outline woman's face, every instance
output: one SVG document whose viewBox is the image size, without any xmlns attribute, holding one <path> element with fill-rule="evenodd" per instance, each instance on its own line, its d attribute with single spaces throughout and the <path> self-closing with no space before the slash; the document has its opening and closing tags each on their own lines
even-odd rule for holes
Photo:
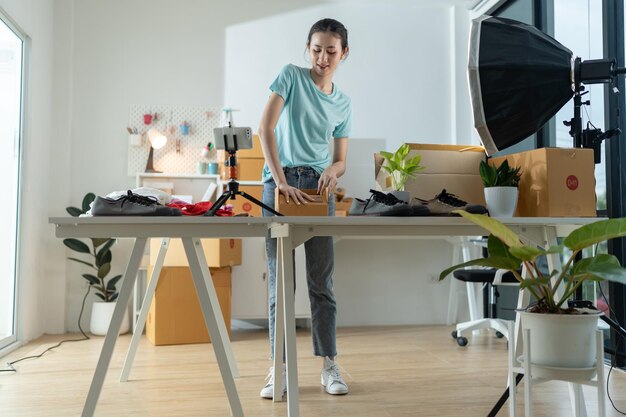
<svg viewBox="0 0 626 417">
<path fill-rule="evenodd" d="M 333 74 L 340 62 L 347 52 L 347 49 L 342 51 L 341 39 L 330 32 L 316 32 L 311 36 L 311 40 L 308 48 L 310 56 L 312 67 L 316 74 L 322 77 L 329 76 Z"/>
</svg>

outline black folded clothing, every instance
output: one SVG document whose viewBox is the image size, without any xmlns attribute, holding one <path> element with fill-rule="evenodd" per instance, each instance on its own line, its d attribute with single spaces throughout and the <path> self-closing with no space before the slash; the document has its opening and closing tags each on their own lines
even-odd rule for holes
<svg viewBox="0 0 626 417">
<path fill-rule="evenodd" d="M 128 190 L 127 194 L 115 199 L 97 196 L 94 201 L 91 208 L 91 214 L 94 216 L 182 216 L 180 209 L 168 207 L 159 204 L 156 198 L 143 196 L 135 194 Z"/>
</svg>

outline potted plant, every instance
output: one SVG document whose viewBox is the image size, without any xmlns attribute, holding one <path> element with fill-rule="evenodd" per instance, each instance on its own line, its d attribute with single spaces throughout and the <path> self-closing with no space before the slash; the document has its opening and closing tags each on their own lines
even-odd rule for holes
<svg viewBox="0 0 626 417">
<path fill-rule="evenodd" d="M 511 167 L 505 159 L 499 166 L 490 164 L 481 160 L 479 171 L 484 188 L 485 199 L 488 212 L 493 217 L 512 217 L 516 210 L 518 198 L 518 187 L 521 176 L 520 167 Z"/>
<path fill-rule="evenodd" d="M 543 250 L 524 244 L 516 233 L 496 219 L 459 210 L 457 213 L 488 231 L 488 256 L 453 266 L 440 273 L 440 280 L 444 279 L 453 271 L 467 266 L 478 265 L 508 270 L 519 280 L 521 289 L 529 291 L 537 300 L 524 310 L 518 310 L 522 320 L 522 328 L 531 328 L 531 349 L 533 353 L 533 365 L 538 365 L 567 368 L 588 368 L 593 366 L 595 359 L 594 332 L 597 326 L 598 311 L 568 308 L 567 301 L 584 282 L 608 280 L 626 284 L 626 271 L 615 256 L 607 254 L 595 254 L 574 263 L 575 257 L 585 249 L 610 239 L 626 236 L 626 218 L 600 220 L 580 227 L 570 233 L 560 245 Z M 560 271 L 544 272 L 538 265 L 538 259 L 544 255 L 561 253 L 565 247 L 572 252 Z M 525 277 L 518 272 L 521 264 L 527 272 Z"/>
<path fill-rule="evenodd" d="M 86 279 L 91 288 L 95 290 L 95 295 L 101 300 L 93 302 L 90 327 L 91 332 L 96 335 L 106 335 L 115 305 L 115 301 L 119 295 L 116 285 L 123 275 L 108 277 L 111 269 L 112 255 L 110 248 L 117 240 L 109 238 L 91 238 L 88 243 L 72 238 L 63 239 L 63 244 L 70 249 L 83 255 L 83 259 L 69 256 L 68 259 L 86 266 L 94 271 L 90 273 L 85 273 L 81 276 Z M 96 197 L 93 193 L 87 193 L 84 197 L 80 208 L 70 206 L 65 209 L 71 216 L 76 217 L 86 213 L 90 209 L 90 205 Z M 126 333 L 129 329 L 128 318 L 126 315 L 119 333 Z"/>
<path fill-rule="evenodd" d="M 399 199 L 406 202 L 410 202 L 410 194 L 404 190 L 405 185 L 409 178 L 414 178 L 416 173 L 425 169 L 425 167 L 419 165 L 423 156 L 417 154 L 410 158 L 407 157 L 410 152 L 410 146 L 405 143 L 398 148 L 394 153 L 384 151 L 380 151 L 380 155 L 383 157 L 385 162 L 382 167 L 392 178 L 393 194 Z"/>
</svg>

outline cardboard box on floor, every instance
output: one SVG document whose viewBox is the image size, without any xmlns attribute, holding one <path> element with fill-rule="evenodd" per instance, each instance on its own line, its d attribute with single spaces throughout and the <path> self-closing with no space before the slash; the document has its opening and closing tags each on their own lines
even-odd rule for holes
<svg viewBox="0 0 626 417">
<path fill-rule="evenodd" d="M 410 192 L 412 198 L 419 198 L 427 200 L 432 199 L 444 189 L 449 193 L 453 194 L 470 203 L 485 205 L 483 186 L 479 173 L 480 162 L 486 159 L 484 148 L 478 146 L 464 145 L 445 145 L 409 143 L 410 149 L 409 158 L 419 153 L 422 157 L 421 164 L 425 169 L 417 174 L 415 178 L 411 178 L 406 182 L 405 190 Z M 375 154 L 375 176 L 378 188 L 386 192 L 392 191 L 392 179 L 386 171 L 381 168 L 385 159 L 379 154 Z"/>
<path fill-rule="evenodd" d="M 210 340 L 189 267 L 174 266 L 162 268 L 153 301 L 150 307 L 146 323 L 146 335 L 149 341 L 155 345 L 189 344 L 194 343 L 208 343 Z M 229 335 L 231 330 L 231 267 L 210 268 L 212 279 L 216 290 L 217 296 Z M 148 276 L 152 274 L 153 265 L 148 268 Z"/>
<path fill-rule="evenodd" d="M 596 217 L 596 203 L 593 150 L 576 148 L 542 148 L 489 159 L 490 163 L 500 165 L 506 158 L 511 166 L 521 166 L 521 177 L 519 185 L 519 195 L 516 216 L 523 217 Z"/>
<path fill-rule="evenodd" d="M 241 239 L 201 239 L 202 244 L 207 263 L 209 267 L 222 267 L 240 265 L 242 257 L 242 246 Z M 164 260 L 164 266 L 188 266 L 187 259 L 181 239 L 170 239 L 169 247 Z M 150 265 L 154 265 L 163 239 L 152 238 L 150 241 Z"/>
<path fill-rule="evenodd" d="M 322 195 L 318 195 L 316 190 L 301 190 L 310 195 L 313 199 L 313 201 L 298 205 L 291 200 L 287 204 L 285 197 L 276 188 L 275 193 L 275 210 L 286 216 L 328 216 L 328 193 L 324 192 Z"/>
</svg>

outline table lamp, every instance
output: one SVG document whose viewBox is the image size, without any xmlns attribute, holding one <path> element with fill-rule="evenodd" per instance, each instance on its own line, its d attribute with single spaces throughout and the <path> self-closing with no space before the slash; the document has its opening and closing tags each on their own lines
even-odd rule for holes
<svg viewBox="0 0 626 417">
<path fill-rule="evenodd" d="M 146 173 L 158 173 L 162 172 L 154 169 L 153 162 L 153 150 L 162 148 L 167 143 L 167 137 L 157 130 L 152 128 L 147 131 L 147 136 L 150 143 L 150 149 L 148 158 L 145 170 Z"/>
</svg>

